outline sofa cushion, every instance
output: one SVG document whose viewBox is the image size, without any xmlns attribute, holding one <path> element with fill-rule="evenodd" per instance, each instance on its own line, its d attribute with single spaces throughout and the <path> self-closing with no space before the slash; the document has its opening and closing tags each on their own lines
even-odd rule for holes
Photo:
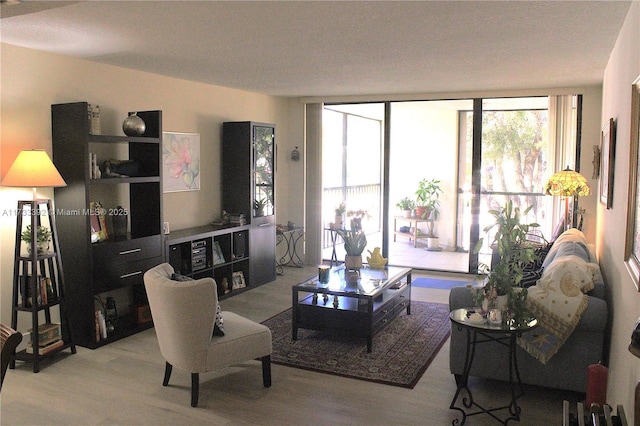
<svg viewBox="0 0 640 426">
<path fill-rule="evenodd" d="M 213 331 L 213 336 L 225 336 L 224 321 L 219 303 L 218 301 L 216 308 L 216 312 Z M 187 281 L 193 281 L 194 279 L 190 277 L 174 273 L 173 273 L 170 280 L 182 282 Z"/>
<path fill-rule="evenodd" d="M 523 276 L 519 284 L 519 286 L 523 288 L 527 288 L 531 286 L 536 285 L 538 281 L 542 275 L 544 270 L 541 268 L 537 270 L 527 271 L 523 271 Z"/>
</svg>

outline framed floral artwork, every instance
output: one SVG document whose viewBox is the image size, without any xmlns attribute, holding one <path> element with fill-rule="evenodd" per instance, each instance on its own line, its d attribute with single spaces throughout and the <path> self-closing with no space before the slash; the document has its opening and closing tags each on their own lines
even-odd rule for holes
<svg viewBox="0 0 640 426">
<path fill-rule="evenodd" d="M 607 209 L 611 209 L 613 201 L 614 166 L 615 154 L 615 122 L 613 118 L 610 118 L 602 130 L 601 137 L 601 153 L 602 157 L 600 179 L 600 201 L 605 204 Z"/>
<path fill-rule="evenodd" d="M 200 189 L 200 135 L 195 133 L 163 132 L 162 150 L 163 170 L 163 192 L 194 191 Z"/>
<path fill-rule="evenodd" d="M 627 230 L 625 252 L 625 262 L 630 273 L 637 290 L 640 291 L 640 179 L 639 175 L 640 151 L 640 76 L 632 86 L 632 92 L 630 146 L 629 189 L 627 219 Z"/>
</svg>

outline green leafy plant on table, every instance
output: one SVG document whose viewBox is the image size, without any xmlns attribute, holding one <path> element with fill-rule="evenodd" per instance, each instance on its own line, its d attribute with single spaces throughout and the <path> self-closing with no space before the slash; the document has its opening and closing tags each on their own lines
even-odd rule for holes
<svg viewBox="0 0 640 426">
<path fill-rule="evenodd" d="M 495 231 L 490 247 L 498 253 L 500 260 L 492 268 L 483 264 L 480 268 L 489 273 L 485 285 L 481 288 L 474 289 L 474 298 L 478 303 L 485 299 L 491 303 L 495 301 L 497 296 L 508 295 L 507 307 L 511 318 L 517 321 L 525 320 L 528 314 L 526 306 L 527 289 L 520 286 L 526 266 L 537 260 L 537 256 L 534 245 L 527 240 L 530 229 L 539 227 L 538 223 L 521 224 L 521 218 L 526 216 L 534 206 L 530 206 L 521 213 L 519 207 L 514 207 L 512 200 L 508 200 L 506 204 L 499 210 L 490 210 L 489 212 L 495 219 L 494 223 L 484 228 L 484 232 L 488 234 L 492 231 Z M 480 239 L 476 245 L 474 252 L 478 253 L 485 239 Z"/>
<path fill-rule="evenodd" d="M 351 230 L 337 229 L 336 231 L 344 241 L 344 248 L 346 252 L 345 261 L 345 267 L 348 269 L 357 269 L 362 267 L 362 254 L 367 244 L 366 234 L 361 230 Z"/>
</svg>

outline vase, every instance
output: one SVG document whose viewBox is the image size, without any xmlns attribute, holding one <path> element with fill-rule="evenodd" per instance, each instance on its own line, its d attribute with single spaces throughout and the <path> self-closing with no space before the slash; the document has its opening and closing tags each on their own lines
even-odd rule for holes
<svg viewBox="0 0 640 426">
<path fill-rule="evenodd" d="M 403 217 L 406 218 L 411 218 L 411 210 L 405 210 L 401 211 L 403 212 Z"/>
<path fill-rule="evenodd" d="M 351 230 L 354 231 L 360 231 L 362 228 L 362 218 L 354 218 L 352 219 L 351 220 Z"/>
<path fill-rule="evenodd" d="M 343 229 L 343 215 L 335 215 L 334 220 L 334 225 L 335 229 Z"/>
<path fill-rule="evenodd" d="M 48 240 L 43 242 L 39 242 L 36 244 L 36 248 L 37 254 L 43 254 L 47 252 L 49 248 L 49 244 Z M 27 244 L 27 251 L 30 256 L 32 253 L 32 248 L 31 244 Z"/>
<path fill-rule="evenodd" d="M 144 121 L 136 114 L 138 113 L 133 112 L 125 119 L 122 126 L 124 133 L 128 136 L 142 136 L 146 130 L 146 126 Z"/>
<path fill-rule="evenodd" d="M 345 257 L 345 268 L 348 270 L 356 270 L 362 268 L 363 263 L 362 262 L 362 257 L 361 255 L 357 256 L 347 255 Z"/>
<path fill-rule="evenodd" d="M 499 310 L 501 311 L 508 307 L 508 295 L 498 295 L 494 303 L 494 307 Z"/>
</svg>

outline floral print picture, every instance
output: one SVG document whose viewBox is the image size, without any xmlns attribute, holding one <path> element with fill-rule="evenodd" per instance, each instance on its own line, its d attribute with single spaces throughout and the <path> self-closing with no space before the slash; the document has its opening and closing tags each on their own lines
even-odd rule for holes
<svg viewBox="0 0 640 426">
<path fill-rule="evenodd" d="M 193 191 L 200 189 L 200 135 L 192 133 L 163 132 L 163 192 Z"/>
</svg>

